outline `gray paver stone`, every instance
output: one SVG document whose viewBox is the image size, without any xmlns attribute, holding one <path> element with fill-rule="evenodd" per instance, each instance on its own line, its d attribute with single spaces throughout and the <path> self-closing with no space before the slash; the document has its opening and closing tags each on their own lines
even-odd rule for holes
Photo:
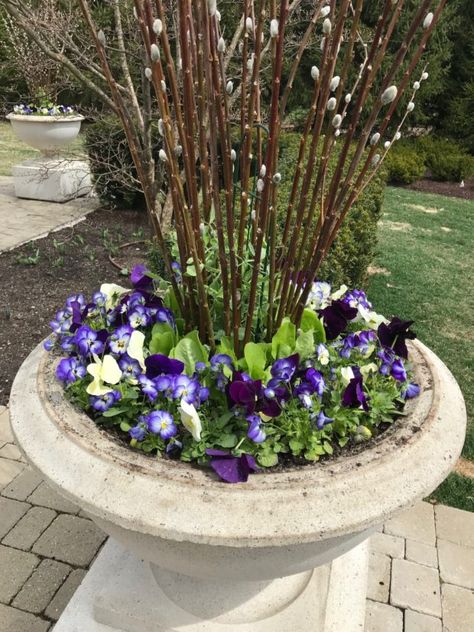
<svg viewBox="0 0 474 632">
<path fill-rule="evenodd" d="M 36 541 L 57 515 L 53 510 L 42 507 L 32 507 L 21 519 L 3 540 L 2 543 L 8 546 L 25 550 L 29 550 Z"/>
<path fill-rule="evenodd" d="M 43 556 L 57 559 L 73 565 L 85 567 L 91 562 L 100 546 L 107 536 L 96 527 L 92 521 L 74 516 L 64 514 L 58 516 L 34 544 L 33 551 Z"/>
<path fill-rule="evenodd" d="M 10 443 L 6 443 L 0 450 L 0 458 L 5 458 L 18 461 L 22 461 L 22 455 L 20 451 L 15 444 Z"/>
<path fill-rule="evenodd" d="M 403 632 L 403 615 L 401 611 L 395 607 L 373 601 L 368 600 L 367 605 L 365 627 L 365 632 Z"/>
<path fill-rule="evenodd" d="M 4 408 L 0 413 L 0 444 L 3 445 L 6 443 L 14 443 L 14 438 L 11 430 L 9 418 L 9 414 L 8 409 Z"/>
<path fill-rule="evenodd" d="M 29 509 L 30 505 L 26 503 L 6 498 L 0 497 L 0 538 L 3 538 Z"/>
<path fill-rule="evenodd" d="M 391 559 L 386 555 L 371 551 L 369 557 L 369 571 L 367 595 L 368 598 L 379 602 L 388 602 L 390 583 L 390 573 Z"/>
<path fill-rule="evenodd" d="M 474 547 L 474 513 L 469 512 L 441 505 L 435 506 L 436 528 L 438 538 L 466 546 Z"/>
<path fill-rule="evenodd" d="M 442 540 L 438 540 L 438 550 L 441 579 L 445 582 L 474 590 L 474 548 L 466 547 L 450 542 Z"/>
<path fill-rule="evenodd" d="M 421 542 L 434 547 L 436 541 L 434 517 L 434 510 L 431 504 L 424 502 L 419 502 L 415 506 L 393 518 L 384 525 L 384 532 L 388 534 L 399 536 Z"/>
<path fill-rule="evenodd" d="M 442 589 L 443 621 L 443 632 L 469 632 L 473 629 L 474 615 L 474 591 L 447 584 L 443 584 Z"/>
<path fill-rule="evenodd" d="M 423 543 L 412 540 L 406 540 L 406 559 L 414 562 L 435 568 L 438 568 L 438 556 L 436 547 L 427 545 Z"/>
<path fill-rule="evenodd" d="M 71 570 L 69 566 L 63 563 L 48 559 L 44 559 L 38 566 L 12 602 L 12 606 L 37 614 L 43 612 L 50 602 L 57 590 L 64 582 Z"/>
<path fill-rule="evenodd" d="M 441 607 L 439 577 L 437 570 L 432 568 L 404 560 L 394 559 L 392 562 L 392 574 L 390 596 L 390 604 L 404 608 L 408 608 L 437 617 L 441 617 Z"/>
<path fill-rule="evenodd" d="M 405 612 L 405 625 L 404 632 L 442 632 L 442 624 L 440 619 L 408 609 Z"/>
<path fill-rule="evenodd" d="M 31 614 L 0 604 L 0 618 L 1 632 L 45 632 L 50 629 L 50 623 L 39 618 Z"/>
<path fill-rule="evenodd" d="M 39 560 L 35 555 L 0 545 L 0 602 L 5 603 L 9 603 L 12 597 L 14 597 L 31 574 L 39 562 Z"/>
<path fill-rule="evenodd" d="M 23 462 L 13 461 L 9 459 L 0 458 L 0 491 L 8 485 L 24 470 L 26 466 Z"/>
<path fill-rule="evenodd" d="M 24 501 L 35 490 L 42 481 L 42 476 L 30 467 L 27 467 L 23 472 L 16 477 L 13 481 L 2 490 L 2 495 L 11 498 Z"/>
<path fill-rule="evenodd" d="M 382 533 L 375 533 L 370 539 L 370 547 L 373 551 L 387 555 L 391 557 L 404 558 L 405 554 L 405 542 L 403 538 Z"/>
<path fill-rule="evenodd" d="M 45 482 L 41 482 L 39 486 L 35 490 L 28 498 L 28 502 L 32 504 L 47 507 L 62 513 L 68 513 L 75 514 L 79 511 L 79 507 L 78 507 L 68 500 L 64 498 L 49 487 Z"/>
<path fill-rule="evenodd" d="M 65 582 L 58 591 L 48 606 L 45 611 L 45 615 L 50 618 L 55 620 L 59 619 L 60 616 L 72 597 L 86 575 L 86 571 L 81 569 L 76 569 L 69 575 Z"/>
</svg>

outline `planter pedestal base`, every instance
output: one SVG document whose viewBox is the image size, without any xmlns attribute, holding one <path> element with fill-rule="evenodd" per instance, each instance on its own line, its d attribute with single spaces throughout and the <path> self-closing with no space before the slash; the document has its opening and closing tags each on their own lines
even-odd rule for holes
<svg viewBox="0 0 474 632">
<path fill-rule="evenodd" d="M 88 194 L 91 190 L 92 186 L 89 166 L 86 162 L 77 160 L 69 160 L 58 157 L 42 157 L 26 161 L 11 168 L 14 179 L 16 197 L 56 202 L 65 202 Z"/>
<path fill-rule="evenodd" d="M 342 632 L 364 632 L 367 579 L 367 541 L 361 544 L 329 564 L 301 574 L 265 582 L 216 582 L 169 573 L 139 560 L 115 541 L 110 538 L 55 627 L 55 632 L 160 632 Z"/>
</svg>

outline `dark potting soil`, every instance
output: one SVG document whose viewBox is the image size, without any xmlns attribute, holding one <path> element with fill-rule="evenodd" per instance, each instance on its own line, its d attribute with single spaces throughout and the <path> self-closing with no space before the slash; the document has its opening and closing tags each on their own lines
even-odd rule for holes
<svg viewBox="0 0 474 632">
<path fill-rule="evenodd" d="M 82 292 L 88 297 L 105 282 L 113 282 L 127 286 L 128 281 L 110 261 L 109 255 L 122 267 L 145 261 L 146 246 L 141 240 L 149 235 L 146 214 L 137 212 L 100 209 L 89 215 L 85 220 L 74 226 L 51 234 L 47 237 L 5 253 L 0 254 L 0 405 L 7 405 L 12 382 L 22 362 L 36 345 L 50 333 L 49 322 L 70 294 Z M 126 248 L 118 248 L 123 244 L 137 241 L 141 242 Z"/>
</svg>

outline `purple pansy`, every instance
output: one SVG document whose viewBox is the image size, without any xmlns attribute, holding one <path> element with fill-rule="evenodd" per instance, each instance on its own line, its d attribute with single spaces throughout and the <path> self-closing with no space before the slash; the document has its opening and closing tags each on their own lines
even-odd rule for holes
<svg viewBox="0 0 474 632">
<path fill-rule="evenodd" d="M 262 443 L 266 438 L 266 433 L 261 427 L 262 419 L 257 415 L 250 415 L 246 417 L 249 423 L 249 427 L 247 433 L 247 437 L 251 439 L 255 443 Z"/>
<path fill-rule="evenodd" d="M 220 353 L 215 355 L 210 358 L 210 366 L 213 371 L 222 371 L 226 367 L 233 369 L 233 363 L 232 359 L 229 355 L 224 353 Z"/>
<path fill-rule="evenodd" d="M 390 373 L 393 378 L 398 381 L 404 382 L 407 378 L 407 374 L 402 360 L 398 358 L 393 361 Z"/>
<path fill-rule="evenodd" d="M 104 350 L 104 344 L 107 338 L 108 334 L 107 330 L 96 331 L 85 325 L 76 330 L 74 341 L 81 355 L 86 356 L 93 354 L 101 354 Z"/>
<path fill-rule="evenodd" d="M 137 441 L 143 441 L 147 433 L 147 425 L 143 417 L 141 417 L 139 423 L 135 426 L 129 429 L 129 434 L 131 438 Z"/>
<path fill-rule="evenodd" d="M 118 355 L 125 353 L 127 349 L 133 329 L 130 325 L 124 325 L 117 328 L 111 335 L 108 342 L 110 350 L 114 353 Z"/>
<path fill-rule="evenodd" d="M 294 355 L 284 358 L 275 361 L 271 368 L 271 375 L 275 378 L 282 381 L 287 382 L 291 381 L 297 370 L 299 362 L 299 354 L 292 354 Z"/>
<path fill-rule="evenodd" d="M 323 375 L 319 371 L 314 368 L 309 368 L 306 372 L 305 376 L 306 380 L 310 383 L 314 390 L 318 395 L 320 397 L 322 397 L 326 386 L 325 381 Z"/>
<path fill-rule="evenodd" d="M 411 382 L 403 389 L 402 393 L 402 397 L 405 399 L 410 399 L 414 398 L 418 396 L 421 390 L 419 385 L 415 383 Z"/>
<path fill-rule="evenodd" d="M 174 399 L 183 399 L 188 403 L 193 405 L 199 397 L 200 385 L 199 381 L 184 375 L 180 375 L 174 376 L 172 388 L 172 395 Z"/>
<path fill-rule="evenodd" d="M 334 300 L 329 306 L 319 312 L 319 314 L 323 319 L 324 326 L 328 340 L 333 340 L 343 332 L 346 328 L 348 323 L 356 318 L 358 313 L 357 308 L 352 307 L 347 303 L 342 300 Z"/>
<path fill-rule="evenodd" d="M 142 374 L 142 370 L 140 365 L 138 361 L 129 357 L 127 354 L 124 354 L 118 361 L 119 366 L 123 373 L 125 377 L 131 380 L 135 380 Z"/>
<path fill-rule="evenodd" d="M 247 381 L 242 379 L 240 374 L 237 373 L 233 375 L 237 378 L 230 384 L 229 391 L 229 395 L 234 404 L 241 406 L 245 409 L 247 415 L 251 414 L 255 411 L 257 402 L 262 386 L 260 381 Z"/>
<path fill-rule="evenodd" d="M 90 396 L 89 400 L 91 407 L 95 410 L 99 412 L 104 412 L 110 409 L 121 397 L 120 392 L 116 391 L 111 391 L 103 395 L 97 396 Z"/>
<path fill-rule="evenodd" d="M 184 369 L 184 363 L 178 360 L 170 358 L 167 356 L 159 354 L 148 356 L 145 360 L 146 371 L 147 377 L 153 378 L 162 374 L 177 375 L 181 374 Z"/>
<path fill-rule="evenodd" d="M 148 398 L 151 402 L 155 401 L 158 396 L 158 391 L 155 381 L 143 375 L 138 376 L 138 381 L 142 391 Z"/>
<path fill-rule="evenodd" d="M 351 379 L 342 396 L 342 405 L 348 407 L 355 407 L 357 408 L 361 406 L 367 412 L 369 409 L 368 402 L 368 398 L 363 389 L 363 377 L 359 374 Z"/>
<path fill-rule="evenodd" d="M 86 368 L 75 356 L 70 358 L 63 358 L 59 363 L 56 369 L 56 377 L 61 381 L 67 384 L 70 384 L 74 382 L 78 379 L 84 378 L 86 374 Z"/>
<path fill-rule="evenodd" d="M 334 422 L 334 419 L 325 415 L 323 411 L 320 411 L 317 416 L 316 419 L 316 425 L 319 431 L 320 430 L 321 430 L 327 425 Z"/>
<path fill-rule="evenodd" d="M 405 359 L 408 357 L 408 352 L 406 344 L 407 339 L 416 339 L 416 334 L 409 330 L 414 321 L 403 321 L 397 317 L 394 317 L 390 323 L 381 323 L 378 328 L 377 332 L 380 342 L 384 347 L 392 349 L 395 353 L 397 355 Z"/>
<path fill-rule="evenodd" d="M 222 480 L 228 483 L 233 483 L 246 482 L 251 472 L 254 472 L 258 470 L 254 457 L 248 454 L 242 454 L 239 456 L 234 456 L 226 451 L 209 449 L 205 453 L 211 457 L 210 466 Z"/>
<path fill-rule="evenodd" d="M 168 411 L 157 410 L 152 412 L 144 418 L 146 421 L 149 432 L 155 434 L 159 434 L 162 439 L 169 439 L 177 434 L 178 429 L 174 422 L 172 415 Z"/>
<path fill-rule="evenodd" d="M 147 308 L 142 305 L 136 305 L 130 312 L 128 315 L 128 321 L 131 326 L 135 329 L 141 327 L 145 327 L 149 324 L 150 320 L 150 316 L 148 312 Z"/>
<path fill-rule="evenodd" d="M 142 289 L 148 289 L 153 287 L 153 279 L 149 276 L 150 274 L 145 264 L 139 264 L 134 267 L 130 275 L 130 279 L 134 287 Z"/>
</svg>

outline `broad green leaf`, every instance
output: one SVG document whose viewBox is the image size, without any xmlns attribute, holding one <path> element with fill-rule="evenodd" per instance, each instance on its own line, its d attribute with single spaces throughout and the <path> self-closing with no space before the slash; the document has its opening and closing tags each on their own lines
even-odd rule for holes
<svg viewBox="0 0 474 632">
<path fill-rule="evenodd" d="M 266 467 L 271 467 L 277 465 L 278 461 L 278 454 L 266 453 L 264 454 L 259 454 L 257 457 L 257 461 L 261 466 Z"/>
<path fill-rule="evenodd" d="M 289 318 L 284 318 L 280 327 L 273 337 L 272 340 L 272 355 L 274 359 L 276 359 L 289 356 L 294 352 L 296 343 L 296 328 Z"/>
<path fill-rule="evenodd" d="M 307 331 L 303 331 L 298 337 L 296 341 L 296 345 L 295 349 L 300 357 L 300 362 L 314 355 L 315 351 L 314 335 L 314 331 L 312 329 Z"/>
<path fill-rule="evenodd" d="M 301 323 L 301 330 L 304 332 L 311 330 L 313 330 L 315 335 L 315 345 L 326 341 L 326 336 L 323 324 L 321 320 L 313 310 L 308 309 L 304 309 L 302 318 Z"/>
<path fill-rule="evenodd" d="M 221 343 L 217 346 L 216 353 L 223 353 L 229 355 L 235 363 L 237 363 L 237 359 L 231 339 L 229 336 L 222 336 L 220 342 Z"/>
<path fill-rule="evenodd" d="M 232 448 L 236 446 L 238 442 L 238 437 L 234 434 L 224 434 L 217 440 L 214 442 L 219 446 L 225 448 Z"/>
<path fill-rule="evenodd" d="M 249 374 L 253 380 L 262 379 L 265 375 L 264 370 L 267 362 L 266 349 L 266 343 L 256 343 L 250 342 L 245 345 L 244 352 L 245 361 L 246 361 Z"/>
<path fill-rule="evenodd" d="M 333 453 L 333 449 L 330 443 L 328 442 L 324 442 L 323 444 L 323 448 L 326 453 L 327 454 L 332 455 Z"/>
<path fill-rule="evenodd" d="M 123 432 L 127 432 L 129 431 L 131 427 L 130 424 L 126 423 L 127 422 L 123 422 L 120 424 L 120 428 Z"/>
<path fill-rule="evenodd" d="M 127 409 L 125 408 L 110 408 L 102 413 L 102 416 L 107 418 L 116 416 L 121 414 L 127 411 Z"/>
<path fill-rule="evenodd" d="M 167 290 L 164 297 L 164 302 L 165 306 L 172 310 L 177 317 L 180 313 L 179 305 L 173 288 L 171 285 Z"/>
<path fill-rule="evenodd" d="M 300 441 L 296 439 L 291 439 L 289 442 L 289 446 L 292 452 L 296 456 L 300 454 L 304 447 L 304 444 Z"/>
<path fill-rule="evenodd" d="M 152 354 L 159 354 L 168 355 L 175 344 L 175 334 L 173 328 L 167 323 L 156 323 L 153 327 L 152 332 L 152 336 L 150 344 L 150 350 Z"/>
<path fill-rule="evenodd" d="M 191 376 L 195 371 L 195 366 L 197 362 L 208 362 L 208 354 L 206 349 L 199 339 L 199 335 L 197 331 L 192 331 L 184 338 L 182 338 L 170 353 L 170 357 L 177 359 L 184 363 L 185 367 L 185 373 Z"/>
</svg>

